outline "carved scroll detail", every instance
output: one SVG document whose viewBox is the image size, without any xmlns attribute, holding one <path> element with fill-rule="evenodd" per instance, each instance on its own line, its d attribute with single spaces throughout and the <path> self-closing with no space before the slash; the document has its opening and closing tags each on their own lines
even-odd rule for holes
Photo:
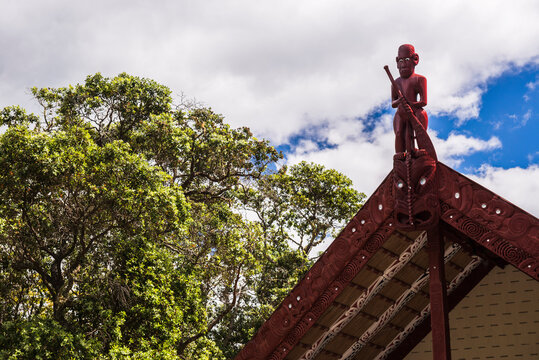
<svg viewBox="0 0 539 360">
<path fill-rule="evenodd" d="M 394 276 L 397 273 L 423 248 L 427 240 L 426 232 L 422 232 L 417 238 L 406 250 L 402 252 L 398 259 L 396 260 L 369 286 L 339 318 L 330 329 L 325 332 L 311 347 L 301 358 L 301 360 L 309 360 L 314 359 L 330 340 L 334 338 L 364 307 Z"/>
<path fill-rule="evenodd" d="M 539 260 L 539 220 L 526 212 L 495 194 L 444 165 L 439 162 L 438 171 L 439 178 L 444 180 L 439 182 L 439 197 L 442 203 L 443 220 L 449 223 L 464 232 L 474 240 L 485 246 L 516 266 L 522 269 L 521 263 L 527 260 L 526 269 L 533 269 L 539 265 L 527 258 L 531 257 Z M 487 243 L 480 239 L 488 239 L 487 233 L 513 246 L 503 245 L 498 240 L 494 241 L 492 239 Z M 537 271 L 523 269 L 528 274 L 539 280 Z M 494 243 L 498 244 L 496 249 Z"/>
<path fill-rule="evenodd" d="M 502 228 L 503 224 L 499 226 L 493 226 L 488 227 L 476 221 L 479 211 L 471 212 L 477 217 L 473 219 L 460 212 L 446 204 L 442 204 L 442 219 L 450 225 L 457 229 L 475 241 L 479 244 L 534 278 L 539 280 L 539 256 L 531 254 L 525 250 L 526 247 L 533 249 L 539 246 L 539 241 L 535 239 L 533 234 L 529 234 L 530 243 L 523 248 L 520 241 L 516 241 L 502 236 L 506 232 Z M 517 217 L 517 223 L 519 223 L 523 217 Z M 501 220 L 509 226 L 510 220 L 506 221 Z M 526 226 L 519 226 L 520 230 Z M 532 228 L 531 224 L 528 228 Z"/>
<path fill-rule="evenodd" d="M 380 316 L 376 322 L 372 324 L 350 348 L 342 355 L 341 360 L 346 360 L 353 359 L 357 354 L 368 342 L 375 335 L 397 314 L 399 310 L 411 300 L 423 286 L 427 284 L 429 277 L 429 271 L 427 270 L 417 278 L 407 291 L 406 291 Z M 445 251 L 444 258 L 444 262 L 448 262 L 460 249 L 460 245 L 454 243 Z"/>
<path fill-rule="evenodd" d="M 393 173 L 391 173 L 337 238 L 338 242 L 336 246 L 331 245 L 326 252 L 285 299 L 270 318 L 259 330 L 255 336 L 235 358 L 239 360 L 254 359 L 266 359 L 272 356 L 276 359 L 283 359 L 286 355 L 346 286 L 387 239 L 395 227 L 395 221 L 392 215 L 395 206 Z M 449 224 L 491 251 L 539 281 L 539 223 L 538 219 L 437 161 L 436 167 L 437 191 L 436 203 L 440 205 L 442 220 Z"/>
</svg>

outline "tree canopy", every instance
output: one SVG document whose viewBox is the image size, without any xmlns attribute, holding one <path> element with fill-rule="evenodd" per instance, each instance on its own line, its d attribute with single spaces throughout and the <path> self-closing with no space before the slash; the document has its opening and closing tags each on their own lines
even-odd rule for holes
<svg viewBox="0 0 539 360">
<path fill-rule="evenodd" d="M 222 116 L 205 107 L 186 103 L 174 104 L 170 89 L 153 81 L 125 74 L 110 79 L 95 73 L 82 84 L 60 88 L 34 88 L 31 92 L 43 110 L 40 115 L 28 114 L 20 106 L 7 107 L 0 112 L 0 124 L 5 130 L 0 136 L 0 288 L 0 358 L 13 359 L 103 358 L 108 359 L 230 359 L 250 338 L 317 257 L 317 246 L 334 234 L 356 213 L 365 198 L 342 173 L 306 161 L 289 167 L 279 165 L 283 156 L 266 141 L 255 138 L 248 128 L 230 128 Z"/>
</svg>

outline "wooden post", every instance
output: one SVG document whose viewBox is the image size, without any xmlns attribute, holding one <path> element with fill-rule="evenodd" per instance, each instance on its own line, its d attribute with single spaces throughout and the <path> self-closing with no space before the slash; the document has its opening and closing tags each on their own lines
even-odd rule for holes
<svg viewBox="0 0 539 360">
<path fill-rule="evenodd" d="M 427 231 L 428 240 L 429 266 L 430 277 L 429 290 L 431 309 L 431 323 L 433 356 L 433 360 L 451 360 L 450 338 L 448 314 L 447 293 L 445 277 L 445 270 L 443 258 L 444 250 L 444 244 L 443 237 L 440 233 L 439 225 Z"/>
</svg>

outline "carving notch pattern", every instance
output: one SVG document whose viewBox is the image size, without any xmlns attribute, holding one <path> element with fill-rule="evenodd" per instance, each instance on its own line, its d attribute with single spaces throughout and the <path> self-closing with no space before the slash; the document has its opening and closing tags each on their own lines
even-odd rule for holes
<svg viewBox="0 0 539 360">
<path fill-rule="evenodd" d="M 427 240 L 426 232 L 423 232 L 386 270 L 369 286 L 339 318 L 330 329 L 325 332 L 311 347 L 301 358 L 301 360 L 310 360 L 314 359 L 327 343 L 343 329 L 363 308 L 384 286 L 388 284 L 393 277 L 423 248 Z"/>
</svg>

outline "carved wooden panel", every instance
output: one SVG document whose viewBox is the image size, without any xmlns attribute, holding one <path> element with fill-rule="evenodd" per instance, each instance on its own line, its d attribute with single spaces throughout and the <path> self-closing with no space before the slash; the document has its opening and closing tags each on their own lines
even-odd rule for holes
<svg viewBox="0 0 539 360">
<path fill-rule="evenodd" d="M 531 215 L 478 184 L 442 164 L 438 168 L 440 179 L 439 197 L 442 202 L 442 219 L 446 222 L 478 243 L 539 281 L 539 220 Z"/>
<path fill-rule="evenodd" d="M 404 158 L 398 154 L 394 156 L 393 169 L 394 184 L 393 188 L 395 200 L 395 204 L 393 216 L 395 223 L 399 229 L 408 230 L 424 230 L 437 225 L 440 213 L 438 197 L 436 193 L 437 187 L 436 164 L 436 160 L 424 150 L 415 150 L 412 156 L 407 156 Z"/>
<path fill-rule="evenodd" d="M 378 294 L 383 287 L 387 285 L 390 281 L 423 247 L 427 241 L 426 232 L 423 232 L 407 249 L 400 254 L 399 258 L 392 263 L 351 305 L 335 322 L 333 326 L 322 334 L 318 340 L 313 343 L 311 347 L 301 358 L 301 360 L 310 360 L 314 359 L 330 340 L 340 332 L 363 308 L 366 304 Z"/>
</svg>

